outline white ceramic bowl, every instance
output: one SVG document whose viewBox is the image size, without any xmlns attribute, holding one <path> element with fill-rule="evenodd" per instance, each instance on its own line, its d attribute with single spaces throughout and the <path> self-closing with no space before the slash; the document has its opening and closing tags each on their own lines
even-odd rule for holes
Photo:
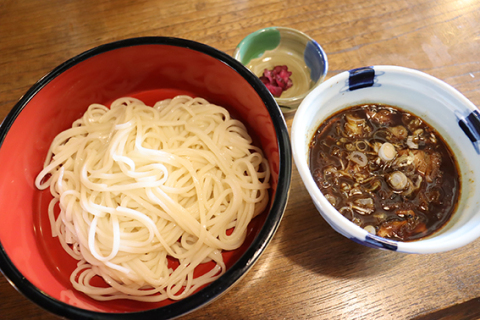
<svg viewBox="0 0 480 320">
<path fill-rule="evenodd" d="M 480 170 L 477 166 L 480 162 L 480 114 L 476 106 L 451 86 L 429 75 L 415 70 L 393 66 L 376 66 L 357 69 L 341 73 L 324 82 L 307 96 L 300 105 L 293 120 L 291 136 L 294 160 L 303 181 L 317 209 L 328 223 L 338 232 L 352 240 L 368 246 L 408 253 L 433 253 L 456 249 L 469 243 L 480 236 Z M 401 242 L 383 238 L 371 234 L 351 222 L 335 209 L 323 195 L 317 186 L 310 172 L 308 163 L 309 145 L 313 135 L 323 121 L 333 114 L 349 106 L 357 105 L 364 103 L 381 103 L 399 107 L 420 117 L 436 129 L 450 147 L 455 155 L 460 170 L 461 182 L 461 193 L 456 211 L 445 226 L 431 236 L 410 242 Z"/>
</svg>

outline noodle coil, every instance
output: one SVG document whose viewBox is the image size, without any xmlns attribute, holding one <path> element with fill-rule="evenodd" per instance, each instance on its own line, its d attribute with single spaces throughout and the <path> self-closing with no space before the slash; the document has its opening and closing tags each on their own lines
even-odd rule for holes
<svg viewBox="0 0 480 320">
<path fill-rule="evenodd" d="M 79 262 L 70 279 L 74 288 L 98 300 L 129 299 L 154 302 L 169 299 L 177 300 L 186 297 L 205 284 L 212 282 L 223 274 L 226 268 L 221 252 L 239 248 L 244 241 L 249 222 L 266 208 L 269 200 L 268 194 L 270 174 L 268 163 L 260 148 L 254 146 L 245 126 L 239 121 L 232 118 L 226 109 L 199 98 L 179 96 L 156 103 L 152 108 L 135 98 L 119 98 L 108 107 L 93 103 L 81 118 L 75 121 L 72 127 L 57 135 L 50 146 L 43 168 L 35 180 L 36 187 L 41 190 L 49 188 L 53 198 L 49 206 L 49 216 L 53 236 L 58 238 L 65 251 Z M 215 267 L 202 276 L 194 277 L 194 271 L 197 266 L 213 260 Z M 94 280 L 96 276 L 102 277 L 109 287 L 97 286 Z M 169 267 L 169 260 L 178 261 L 176 269 Z"/>
</svg>

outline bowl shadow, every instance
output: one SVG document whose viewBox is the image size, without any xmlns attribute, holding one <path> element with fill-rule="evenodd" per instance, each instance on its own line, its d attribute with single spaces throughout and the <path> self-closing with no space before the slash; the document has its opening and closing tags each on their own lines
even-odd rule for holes
<svg viewBox="0 0 480 320">
<path fill-rule="evenodd" d="M 291 190 L 296 190 L 294 198 L 291 196 L 281 225 L 276 236 L 284 240 L 282 244 L 278 246 L 279 251 L 291 262 L 311 271 L 317 273 L 332 277 L 343 278 L 353 278 L 385 273 L 389 269 L 396 267 L 402 262 L 398 257 L 399 253 L 390 251 L 370 248 L 357 243 L 336 232 L 321 216 L 316 209 L 299 175 L 293 173 L 292 177 Z"/>
</svg>

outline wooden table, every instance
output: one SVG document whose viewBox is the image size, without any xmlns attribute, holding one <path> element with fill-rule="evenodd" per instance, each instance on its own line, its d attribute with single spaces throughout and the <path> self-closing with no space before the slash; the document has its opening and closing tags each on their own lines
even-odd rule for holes
<svg viewBox="0 0 480 320">
<path fill-rule="evenodd" d="M 110 41 L 139 36 L 173 36 L 199 41 L 231 54 L 239 41 L 249 33 L 266 26 L 283 26 L 295 28 L 309 34 L 323 46 L 329 58 L 329 77 L 346 70 L 367 65 L 398 65 L 418 69 L 441 79 L 455 87 L 475 104 L 480 107 L 480 0 L 305 0 L 286 1 L 274 0 L 255 1 L 241 0 L 115 0 L 87 0 L 79 1 L 57 0 L 1 0 L 0 5 L 0 121 L 4 118 L 18 100 L 36 80 L 64 61 L 90 48 Z M 316 211 L 294 167 L 289 203 L 282 224 L 273 240 L 254 268 L 232 289 L 215 302 L 188 315 L 182 319 L 472 319 L 480 318 L 480 239 L 461 249 L 435 255 L 408 255 L 366 248 L 351 241 L 334 232 Z M 25 299 L 10 286 L 4 277 L 0 277 L 0 319 L 56 319 L 52 315 Z M 291 114 L 285 117 L 290 127 L 293 118 Z"/>
</svg>

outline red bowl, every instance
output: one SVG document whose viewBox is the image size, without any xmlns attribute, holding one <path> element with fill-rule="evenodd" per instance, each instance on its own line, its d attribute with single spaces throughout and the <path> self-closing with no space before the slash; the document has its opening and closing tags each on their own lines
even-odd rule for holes
<svg viewBox="0 0 480 320">
<path fill-rule="evenodd" d="M 0 270 L 21 293 L 45 309 L 60 316 L 78 319 L 131 319 L 144 318 L 166 319 L 183 315 L 215 299 L 238 280 L 251 268 L 273 236 L 278 227 L 286 207 L 292 167 L 290 142 L 285 121 L 275 101 L 259 79 L 233 58 L 209 46 L 183 39 L 155 37 L 129 39 L 104 45 L 83 53 L 63 63 L 35 84 L 14 107 L 0 127 Z M 38 191 L 34 185 L 35 176 L 41 171 L 50 143 L 58 133 L 70 127 L 73 121 L 79 118 L 91 103 L 108 103 L 121 96 L 134 96 L 149 104 L 184 93 L 202 97 L 213 103 L 226 107 L 233 115 L 245 123 L 250 133 L 262 147 L 272 170 L 270 207 L 250 223 L 246 241 L 238 250 L 223 253 L 228 269 L 220 278 L 183 300 L 148 303 L 122 300 L 112 301 L 96 301 L 72 288 L 69 278 L 77 263 L 64 251 L 56 238 L 52 238 L 47 213 L 50 191 Z"/>
</svg>

